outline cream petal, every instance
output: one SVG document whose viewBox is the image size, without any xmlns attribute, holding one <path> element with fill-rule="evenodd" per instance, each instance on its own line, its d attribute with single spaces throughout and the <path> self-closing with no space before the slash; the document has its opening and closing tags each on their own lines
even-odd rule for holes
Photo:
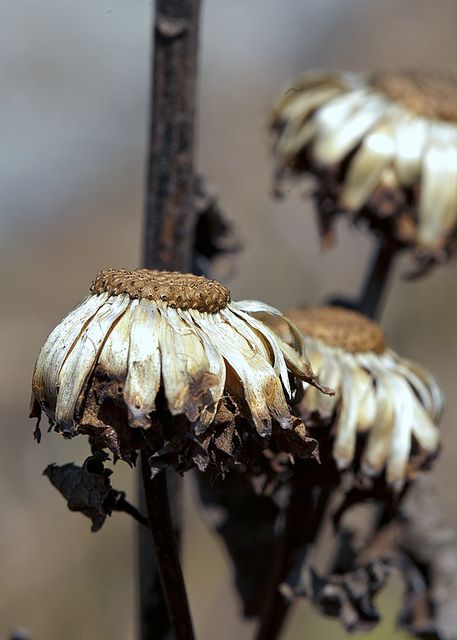
<svg viewBox="0 0 457 640">
<path fill-rule="evenodd" d="M 192 314 L 183 314 L 179 315 L 175 309 L 168 307 L 160 310 L 163 316 L 159 338 L 161 356 L 163 384 L 170 412 L 174 415 L 183 414 L 192 422 L 197 421 L 205 405 L 204 398 L 208 387 L 207 382 L 210 367 L 202 341 L 191 326 L 192 322 Z"/>
<path fill-rule="evenodd" d="M 455 140 L 450 140 L 436 144 L 432 136 L 430 142 L 424 154 L 422 169 L 422 180 L 419 200 L 418 217 L 419 222 L 418 233 L 418 239 L 426 247 L 432 250 L 438 249 L 448 233 L 455 227 L 457 216 L 457 150 Z"/>
<path fill-rule="evenodd" d="M 314 119 L 319 128 L 319 132 L 323 135 L 333 133 L 339 129 L 355 111 L 364 106 L 368 98 L 369 92 L 368 88 L 359 88 L 334 99 L 317 111 L 314 117 Z"/>
<path fill-rule="evenodd" d="M 372 428 L 373 422 L 375 418 L 377 409 L 376 402 L 376 396 L 374 387 L 372 382 L 371 382 L 360 402 L 358 421 L 358 432 L 364 432 Z"/>
<path fill-rule="evenodd" d="M 189 312 L 194 322 L 192 328 L 203 344 L 209 365 L 209 369 L 210 376 L 208 380 L 208 399 L 204 398 L 205 402 L 196 424 L 195 429 L 197 435 L 201 434 L 213 420 L 219 404 L 224 392 L 226 376 L 226 369 L 224 361 L 222 357 L 204 331 L 201 330 L 198 323 L 205 322 L 205 318 L 208 314 L 202 314 L 198 311 L 194 310 L 190 310 Z M 184 312 L 178 311 L 178 315 L 182 316 Z"/>
<path fill-rule="evenodd" d="M 394 420 L 392 391 L 386 379 L 386 375 L 382 370 L 378 370 L 375 374 L 376 384 L 376 388 L 375 392 L 377 409 L 375 418 L 366 443 L 362 458 L 362 470 L 368 475 L 376 475 L 382 472 L 387 457 L 390 445 Z"/>
<path fill-rule="evenodd" d="M 418 365 L 407 360 L 400 359 L 397 363 L 396 368 L 397 372 L 401 373 L 415 391 L 420 401 L 424 407 L 427 413 L 431 416 L 434 421 L 439 421 L 443 408 L 444 400 L 443 395 L 438 385 L 431 375 Z"/>
<path fill-rule="evenodd" d="M 414 408 L 413 433 L 417 441 L 421 448 L 430 453 L 434 453 L 438 449 L 440 438 L 439 430 L 418 402 L 416 402 Z"/>
<path fill-rule="evenodd" d="M 130 332 L 130 327 L 133 313 L 139 301 L 133 299 L 124 314 L 114 326 L 108 336 L 101 350 L 98 360 L 98 364 L 112 377 L 119 380 L 120 383 L 124 384 L 127 375 Z"/>
<path fill-rule="evenodd" d="M 131 427 L 150 428 L 150 414 L 155 410 L 155 400 L 161 384 L 161 356 L 159 348 L 159 338 L 162 319 L 156 305 L 148 300 L 140 300 L 133 312 L 131 317 L 130 338 L 128 344 L 128 367 L 123 396 L 128 409 L 129 423 Z"/>
<path fill-rule="evenodd" d="M 316 160 L 325 166 L 332 165 L 341 161 L 362 139 L 366 134 L 377 122 L 386 117 L 388 110 L 388 103 L 382 98 L 377 96 L 373 96 L 366 99 L 361 107 L 357 109 L 352 113 L 339 125 L 335 126 L 327 133 L 321 133 L 319 130 L 313 149 L 313 154 Z"/>
<path fill-rule="evenodd" d="M 394 133 L 396 146 L 395 157 L 395 166 L 400 183 L 405 186 L 411 186 L 419 180 L 421 171 L 422 159 L 425 144 L 430 128 L 430 122 L 424 118 L 420 118 L 416 116 L 405 116 L 395 121 L 394 126 Z"/>
<path fill-rule="evenodd" d="M 340 204 L 345 208 L 352 209 L 358 209 L 364 205 L 379 182 L 383 169 L 393 160 L 395 148 L 391 125 L 380 125 L 367 135 L 363 141 L 361 147 L 356 153 L 351 163 L 347 174 L 342 192 Z"/>
<path fill-rule="evenodd" d="M 339 468 L 342 469 L 350 465 L 354 457 L 356 442 L 358 413 L 361 399 L 367 387 L 367 381 L 365 376 L 361 375 L 361 371 L 356 364 L 354 356 L 347 354 L 341 355 L 342 390 L 340 411 L 335 423 L 336 436 L 333 451 L 335 460 Z"/>
<path fill-rule="evenodd" d="M 434 377 L 424 368 L 418 364 L 412 361 L 404 359 L 399 359 L 397 366 L 411 385 L 416 391 L 422 403 L 434 422 L 437 423 L 440 421 L 444 407 L 445 401 L 444 395 L 440 387 Z"/>
<path fill-rule="evenodd" d="M 279 345 L 279 336 L 274 335 L 265 325 L 248 314 L 241 311 L 233 307 L 232 315 L 236 317 L 237 315 L 241 318 L 240 322 L 233 325 L 244 337 L 248 337 L 243 334 L 243 327 L 250 326 L 262 335 L 265 340 L 272 350 L 273 358 L 273 365 L 274 369 L 279 376 L 285 389 L 289 398 L 291 395 L 291 391 L 286 363 L 284 356 Z M 261 353 L 265 359 L 269 362 L 271 357 L 267 349 L 264 347 L 265 351 Z M 258 338 L 262 345 L 262 341 Z"/>
<path fill-rule="evenodd" d="M 107 294 L 90 295 L 65 317 L 50 334 L 46 340 L 39 354 L 35 367 L 32 384 L 34 395 L 40 403 L 46 403 L 47 409 L 53 409 L 57 398 L 59 373 L 64 362 L 79 336 L 93 316 L 108 298 Z"/>
<path fill-rule="evenodd" d="M 279 119 L 287 121 L 294 120 L 301 124 L 309 115 L 313 110 L 322 105 L 332 98 L 340 93 L 341 89 L 337 87 L 330 87 L 325 85 L 321 85 L 313 89 L 302 90 L 293 88 L 289 89 L 284 97 L 287 97 L 287 104 L 281 106 L 277 113 Z"/>
<path fill-rule="evenodd" d="M 408 385 L 401 376 L 396 375 L 390 377 L 389 382 L 393 399 L 394 413 L 394 417 L 390 448 L 387 458 L 386 469 L 386 477 L 388 482 L 393 485 L 398 490 L 402 488 L 406 474 L 407 466 L 411 448 L 412 440 L 412 431 L 414 408 L 414 398 Z"/>
<path fill-rule="evenodd" d="M 358 432 L 364 432 L 371 429 L 376 417 L 377 405 L 374 381 L 370 367 L 370 355 L 368 354 L 361 353 L 356 355 L 356 359 L 362 373 L 365 377 L 366 381 L 366 389 L 361 398 L 358 417 Z"/>
<path fill-rule="evenodd" d="M 292 156 L 302 150 L 312 139 L 316 135 L 317 127 L 313 121 L 309 121 L 304 123 L 298 122 L 294 120 L 287 123 L 278 140 L 277 149 L 280 155 L 287 156 Z"/>
<path fill-rule="evenodd" d="M 242 300 L 231 304 L 232 311 L 243 311 L 249 314 L 258 313 L 265 314 L 262 318 L 262 324 L 266 325 L 269 316 L 278 317 L 285 321 L 289 329 L 293 342 L 292 347 L 285 343 L 276 333 L 273 328 L 275 342 L 279 345 L 285 360 L 292 373 L 299 377 L 304 377 L 314 382 L 314 373 L 311 369 L 307 355 L 306 344 L 306 340 L 294 323 L 277 309 L 267 304 L 260 301 L 248 300 Z"/>
<path fill-rule="evenodd" d="M 255 352 L 259 354 L 267 360 L 270 361 L 271 357 L 269 350 L 262 338 L 256 331 L 256 321 L 250 316 L 238 310 L 233 309 L 225 309 L 220 311 L 220 315 L 227 323 L 235 328 L 247 341 Z M 253 321 L 252 326 L 250 321 Z"/>
<path fill-rule="evenodd" d="M 323 352 L 323 361 L 319 371 L 319 377 L 321 384 L 335 391 L 335 395 L 331 395 L 320 393 L 316 396 L 316 410 L 325 418 L 329 417 L 334 413 L 335 408 L 341 397 L 341 382 L 342 378 L 340 366 L 335 360 L 329 349 L 328 352 Z M 310 352 L 311 362 L 313 366 L 314 359 Z"/>
<path fill-rule="evenodd" d="M 59 378 L 59 388 L 56 406 L 55 419 L 62 431 L 72 431 L 74 427 L 74 414 L 78 399 L 86 381 L 95 366 L 100 350 L 112 326 L 125 311 L 129 304 L 130 300 L 128 296 L 123 295 L 109 298 L 106 303 L 101 306 L 91 320 L 75 344 L 65 361 L 60 371 Z"/>
<path fill-rule="evenodd" d="M 269 436 L 272 427 L 271 417 L 275 417 L 284 429 L 292 426 L 292 422 L 289 409 L 286 403 L 281 383 L 275 371 L 265 358 L 253 351 L 246 339 L 227 323 L 211 318 L 211 327 L 200 324 L 201 329 L 206 332 L 222 356 L 237 374 L 243 386 L 245 400 L 251 412 L 252 418 L 257 431 L 262 436 Z"/>
</svg>

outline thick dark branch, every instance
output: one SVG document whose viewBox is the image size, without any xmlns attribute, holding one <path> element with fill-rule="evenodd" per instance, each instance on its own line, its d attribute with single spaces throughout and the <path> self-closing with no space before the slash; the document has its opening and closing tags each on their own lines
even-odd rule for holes
<svg viewBox="0 0 457 640">
<path fill-rule="evenodd" d="M 148 454 L 142 449 L 142 472 L 149 523 L 154 544 L 157 564 L 172 626 L 176 640 L 194 640 L 192 623 L 187 598 L 174 532 L 169 505 L 167 487 L 166 472 L 162 471 L 152 479 L 148 460 Z"/>
<path fill-rule="evenodd" d="M 153 87 L 146 197 L 146 221 L 144 255 L 145 267 L 185 271 L 190 270 L 195 222 L 193 199 L 194 172 L 193 168 L 195 103 L 198 40 L 199 0 L 156 0 L 156 15 L 154 29 L 155 40 L 153 70 Z"/>
<path fill-rule="evenodd" d="M 168 270 L 192 271 L 192 251 L 194 244 L 195 213 L 193 204 L 194 168 L 194 130 L 200 0 L 156 0 L 153 30 L 153 51 L 150 123 L 145 201 L 145 219 L 143 264 L 147 267 Z M 156 560 L 149 530 L 139 529 L 139 564 L 141 636 L 142 640 L 159 640 L 167 636 L 169 625 L 156 569 Z M 174 489 L 170 498 L 173 510 L 177 512 L 176 504 L 179 500 L 178 479 L 173 479 Z M 139 503 L 144 506 L 148 497 L 141 486 Z M 179 516 L 174 518 L 175 529 L 179 542 Z"/>
<path fill-rule="evenodd" d="M 387 285 L 389 277 L 398 248 L 390 243 L 378 238 L 378 243 L 365 280 L 363 284 L 359 300 L 356 306 L 357 310 L 371 318 L 375 318 L 380 314 L 382 298 Z"/>
<path fill-rule="evenodd" d="M 269 594 L 265 602 L 264 610 L 257 635 L 255 640 L 275 640 L 279 637 L 289 612 L 291 601 L 285 597 L 280 588 L 283 582 L 289 578 L 293 581 L 296 576 L 289 576 L 299 556 L 307 556 L 311 546 L 318 534 L 325 512 L 329 495 L 326 489 L 313 488 L 312 484 L 308 484 L 305 479 L 297 477 L 291 489 L 290 499 L 284 515 L 284 528 L 272 572 Z"/>
</svg>

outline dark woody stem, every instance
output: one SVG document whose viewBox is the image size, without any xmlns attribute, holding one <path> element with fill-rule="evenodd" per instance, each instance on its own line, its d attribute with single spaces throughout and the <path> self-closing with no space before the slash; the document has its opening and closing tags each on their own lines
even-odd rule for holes
<svg viewBox="0 0 457 640">
<path fill-rule="evenodd" d="M 276 640 L 280 635 L 290 609 L 290 600 L 285 598 L 281 592 L 280 588 L 298 558 L 299 554 L 308 554 L 319 532 L 326 510 L 330 493 L 326 488 L 314 487 L 309 478 L 297 476 L 292 484 L 290 499 L 284 514 L 284 523 L 269 590 L 259 628 L 255 640 Z"/>
<path fill-rule="evenodd" d="M 196 223 L 193 201 L 194 167 L 194 132 L 200 0 L 155 0 L 153 31 L 154 40 L 152 69 L 150 123 L 145 192 L 145 215 L 143 265 L 149 268 L 190 272 L 192 268 L 193 237 Z M 176 476 L 168 478 L 168 493 L 164 472 L 154 480 L 150 480 L 147 456 L 141 456 L 143 485 L 140 490 L 140 504 L 148 506 L 149 519 L 156 550 L 151 539 L 151 532 L 143 527 L 139 531 L 139 569 L 141 640 L 164 640 L 170 636 L 170 622 L 177 638 L 193 638 L 192 625 L 178 556 L 180 479 Z M 172 530 L 171 519 L 166 523 L 150 510 L 157 500 L 169 515 L 171 503 L 175 535 L 164 536 L 162 532 Z M 158 578 L 157 566 L 159 566 L 163 592 Z M 168 559 L 169 566 L 165 568 L 162 556 Z"/>
<path fill-rule="evenodd" d="M 396 256 L 398 251 L 398 247 L 378 237 L 377 243 L 358 301 L 355 306 L 358 311 L 373 319 L 377 318 L 381 311 L 382 300 Z"/>
<path fill-rule="evenodd" d="M 192 622 L 178 553 L 168 497 L 166 471 L 161 471 L 155 478 L 151 478 L 150 468 L 147 449 L 143 449 L 141 453 L 141 464 L 148 519 L 154 545 L 156 561 L 167 605 L 169 617 L 174 634 L 175 640 L 193 640 L 194 636 Z"/>
</svg>

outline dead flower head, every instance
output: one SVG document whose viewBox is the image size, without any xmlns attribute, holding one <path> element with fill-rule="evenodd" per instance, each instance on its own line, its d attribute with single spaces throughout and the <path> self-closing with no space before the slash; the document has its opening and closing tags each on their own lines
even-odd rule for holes
<svg viewBox="0 0 457 640">
<path fill-rule="evenodd" d="M 292 324 L 288 323 L 293 340 L 293 348 L 284 342 L 265 324 L 254 316 L 259 311 L 267 317 L 283 314 L 262 302 L 250 301 L 234 302 L 223 285 L 199 276 L 142 269 L 134 271 L 112 269 L 100 273 L 92 284 L 91 294 L 63 319 L 48 337 L 38 357 L 33 377 L 32 415 L 39 417 L 42 409 L 58 431 L 69 437 L 81 433 L 89 434 L 97 446 L 110 448 L 116 456 L 129 460 L 146 441 L 160 457 L 173 459 L 175 465 L 197 462 L 202 468 L 209 462 L 211 445 L 229 457 L 251 437 L 257 442 L 268 442 L 275 429 L 287 431 L 308 441 L 303 424 L 291 414 L 288 402 L 293 393 L 294 375 L 312 385 L 317 383 L 305 355 L 303 340 Z"/>
<path fill-rule="evenodd" d="M 335 307 L 319 307 L 317 308 L 290 310 L 289 316 L 304 335 L 311 364 L 321 382 L 335 389 L 335 396 L 319 394 L 304 381 L 303 396 L 299 406 L 299 415 L 317 428 L 331 427 L 333 443 L 333 456 L 340 469 L 347 468 L 357 460 L 361 473 L 371 477 L 379 475 L 385 470 L 387 482 L 398 487 L 438 450 L 439 432 L 437 426 L 443 407 L 443 396 L 434 378 L 421 366 L 399 356 L 386 346 L 384 334 L 379 325 L 358 313 Z M 360 444 L 361 454 L 355 452 Z"/>
<path fill-rule="evenodd" d="M 319 185 L 316 194 L 322 231 L 326 240 L 331 242 L 334 215 L 351 212 L 358 219 L 364 219 L 400 245 L 414 248 L 419 265 L 423 269 L 434 262 L 444 260 L 455 250 L 457 235 L 457 80 L 447 75 L 418 71 L 377 73 L 369 78 L 359 74 L 322 72 L 309 73 L 297 80 L 279 99 L 274 110 L 272 122 L 279 179 L 288 174 L 310 173 L 318 177 Z"/>
</svg>

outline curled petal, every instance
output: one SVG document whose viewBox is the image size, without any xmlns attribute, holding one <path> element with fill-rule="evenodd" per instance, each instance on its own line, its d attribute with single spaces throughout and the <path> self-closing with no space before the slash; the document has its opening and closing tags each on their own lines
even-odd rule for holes
<svg viewBox="0 0 457 640">
<path fill-rule="evenodd" d="M 155 400 L 160 387 L 161 379 L 161 359 L 159 347 L 159 339 L 161 323 L 161 316 L 155 305 L 147 300 L 140 300 L 132 315 L 128 353 L 128 371 L 123 396 L 128 408 L 129 422 L 130 426 L 146 428 L 150 427 L 150 415 L 155 408 Z"/>
<path fill-rule="evenodd" d="M 55 415 L 56 422 L 62 431 L 70 433 L 74 431 L 74 415 L 78 399 L 85 384 L 96 363 L 101 348 L 112 326 L 125 311 L 129 303 L 129 298 L 125 295 L 120 295 L 109 299 L 96 313 L 82 333 L 62 366 L 59 376 L 59 389 L 57 399 Z"/>
<path fill-rule="evenodd" d="M 33 392 L 38 402 L 47 404 L 50 409 L 54 409 L 58 388 L 59 373 L 65 360 L 82 332 L 98 310 L 106 302 L 108 295 L 103 294 L 96 296 L 89 296 L 63 319 L 51 333 L 48 337 L 39 354 L 35 368 L 32 384 Z"/>
<path fill-rule="evenodd" d="M 180 317 L 175 309 L 168 307 L 161 311 L 163 317 L 159 339 L 160 348 L 162 356 L 162 374 L 165 393 L 170 411 L 173 415 L 184 414 L 192 422 L 197 421 L 205 405 L 206 378 L 210 373 L 210 365 L 202 342 L 200 338 L 191 327 L 189 322 Z"/>
</svg>

